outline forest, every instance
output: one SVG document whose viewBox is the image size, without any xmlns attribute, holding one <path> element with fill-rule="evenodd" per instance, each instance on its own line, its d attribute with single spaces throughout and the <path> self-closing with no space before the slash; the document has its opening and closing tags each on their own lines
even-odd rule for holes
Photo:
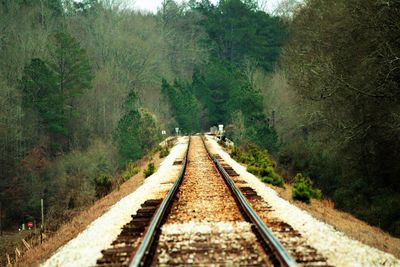
<svg viewBox="0 0 400 267">
<path fill-rule="evenodd" d="M 104 180 L 114 183 L 125 169 L 152 150 L 162 139 L 162 129 L 172 136 L 176 126 L 185 134 L 209 131 L 211 126 L 224 123 L 227 137 L 240 147 L 254 145 L 269 153 L 286 172 L 281 177 L 288 183 L 293 182 L 295 174 L 300 172 L 309 177 L 327 199 L 331 199 L 336 207 L 381 228 L 395 236 L 400 236 L 400 47 L 400 2 L 396 0 L 329 0 L 283 1 L 275 13 L 265 12 L 257 0 L 220 0 L 216 5 L 207 0 L 182 3 L 165 0 L 156 14 L 125 8 L 119 1 L 105 0 L 0 0 L 0 196 L 3 228 L 13 229 L 30 217 L 40 221 L 40 199 L 44 199 L 46 218 L 52 223 L 46 226 L 53 231 L 64 221 L 70 219 L 70 211 L 88 206 L 99 197 L 98 188 Z"/>
</svg>

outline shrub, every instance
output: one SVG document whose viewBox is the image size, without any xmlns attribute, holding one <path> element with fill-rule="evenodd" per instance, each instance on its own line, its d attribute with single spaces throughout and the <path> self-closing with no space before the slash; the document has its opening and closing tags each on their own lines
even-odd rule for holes
<svg viewBox="0 0 400 267">
<path fill-rule="evenodd" d="M 145 170 L 144 171 L 145 178 L 149 177 L 151 175 L 155 172 L 155 166 L 153 162 L 150 162 L 147 166 Z"/>
<path fill-rule="evenodd" d="M 306 203 L 310 203 L 310 198 L 320 199 L 322 198 L 322 194 L 320 190 L 318 189 L 314 189 L 312 186 L 313 184 L 310 178 L 304 176 L 300 173 L 298 173 L 295 178 L 295 181 L 293 185 L 292 192 L 292 197 L 294 200 L 298 200 Z"/>
<path fill-rule="evenodd" d="M 282 178 L 280 177 L 275 173 L 274 173 L 269 176 L 265 176 L 261 178 L 261 181 L 265 183 L 272 184 L 272 185 L 284 188 L 284 182 Z"/>
<path fill-rule="evenodd" d="M 161 147 L 160 154 L 160 158 L 163 158 L 169 155 L 170 151 L 168 147 L 163 147 L 162 149 Z"/>
<path fill-rule="evenodd" d="M 99 176 L 94 179 L 95 187 L 96 197 L 100 198 L 106 195 L 111 191 L 112 187 L 112 177 L 104 174 L 104 175 Z"/>
<path fill-rule="evenodd" d="M 276 165 L 276 163 L 270 159 L 267 152 L 263 150 L 252 144 L 248 144 L 245 148 L 241 149 L 235 147 L 231 153 L 232 158 L 242 163 L 247 164 L 247 171 L 251 173 L 260 178 L 262 182 L 270 184 L 281 187 L 284 187 L 284 182 L 282 178 L 276 173 L 274 169 Z"/>
<path fill-rule="evenodd" d="M 247 171 L 250 173 L 254 174 L 256 176 L 260 176 L 260 168 L 256 166 L 252 165 L 248 165 L 247 167 Z"/>
<path fill-rule="evenodd" d="M 123 181 L 127 181 L 128 180 L 132 177 L 138 173 L 139 173 L 140 169 L 137 167 L 135 163 L 131 162 L 129 162 L 126 167 L 125 171 L 122 174 Z"/>
<path fill-rule="evenodd" d="M 224 148 L 227 148 L 226 142 L 223 140 L 218 140 L 218 144 Z"/>
</svg>

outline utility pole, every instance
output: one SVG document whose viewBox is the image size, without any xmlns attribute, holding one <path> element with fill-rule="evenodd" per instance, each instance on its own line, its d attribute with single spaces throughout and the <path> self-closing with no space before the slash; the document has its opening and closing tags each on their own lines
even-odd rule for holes
<svg viewBox="0 0 400 267">
<path fill-rule="evenodd" d="M 0 199 L 0 236 L 4 235 L 3 234 L 2 223 L 2 202 Z"/>
<path fill-rule="evenodd" d="M 41 198 L 41 227 L 40 234 L 41 232 L 40 236 L 41 242 L 41 244 L 43 240 L 44 224 L 44 211 L 43 202 L 43 198 Z"/>
</svg>

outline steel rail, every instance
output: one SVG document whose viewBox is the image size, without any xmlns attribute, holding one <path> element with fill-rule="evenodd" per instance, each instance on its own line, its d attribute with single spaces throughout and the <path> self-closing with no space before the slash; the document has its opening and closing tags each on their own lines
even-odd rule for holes
<svg viewBox="0 0 400 267">
<path fill-rule="evenodd" d="M 202 137 L 203 142 L 207 152 L 209 156 L 216 166 L 218 170 L 223 177 L 226 183 L 236 199 L 249 219 L 254 225 L 258 233 L 261 237 L 264 242 L 270 246 L 270 248 L 275 254 L 281 266 L 293 267 L 297 266 L 296 261 L 291 257 L 287 251 L 268 228 L 254 210 L 236 185 L 232 179 L 225 170 L 220 163 L 208 149 L 205 143 L 205 139 L 206 138 Z"/>
<path fill-rule="evenodd" d="M 129 264 L 130 267 L 136 267 L 145 265 L 147 258 L 149 255 L 157 233 L 168 211 L 171 207 L 174 198 L 183 179 L 187 164 L 188 159 L 188 154 L 190 143 L 190 135 L 189 138 L 188 145 L 185 154 L 182 167 L 178 176 L 172 187 L 160 205 L 155 214 L 148 229 L 147 230 L 142 242 Z"/>
</svg>

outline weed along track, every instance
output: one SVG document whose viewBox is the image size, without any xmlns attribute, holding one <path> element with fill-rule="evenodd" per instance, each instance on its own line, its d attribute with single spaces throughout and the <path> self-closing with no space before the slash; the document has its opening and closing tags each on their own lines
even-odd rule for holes
<svg viewBox="0 0 400 267">
<path fill-rule="evenodd" d="M 257 266 L 296 266 L 296 262 L 303 266 L 327 266 L 326 261 L 313 249 L 301 243 L 301 236 L 288 225 L 276 220 L 268 220 L 268 205 L 262 202 L 261 198 L 241 180 L 239 175 L 217 155 L 212 155 L 207 149 L 206 144 L 200 136 L 195 136 L 190 138 L 188 149 L 183 160 L 176 159 L 182 162 L 182 170 L 165 198 L 146 201 L 132 218 L 131 222 L 125 225 L 117 238 L 107 250 L 102 251 L 103 257 L 96 262 L 100 266 L 168 266 L 172 265 Z"/>
</svg>

